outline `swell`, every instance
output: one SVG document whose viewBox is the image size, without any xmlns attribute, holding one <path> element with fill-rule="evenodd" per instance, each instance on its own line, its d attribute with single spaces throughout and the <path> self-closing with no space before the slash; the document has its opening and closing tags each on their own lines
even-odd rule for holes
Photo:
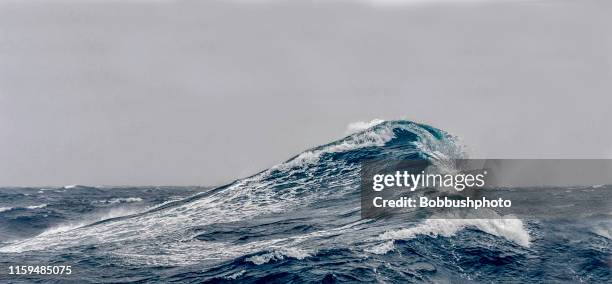
<svg viewBox="0 0 612 284">
<path fill-rule="evenodd" d="M 35 250 L 56 250 L 70 247 L 105 244 L 105 249 L 127 260 L 140 260 L 150 263 L 187 263 L 215 259 L 229 259 L 247 253 L 253 253 L 274 245 L 284 251 L 313 239 L 341 235 L 361 227 L 358 214 L 352 213 L 336 227 L 327 228 L 301 236 L 275 237 L 272 231 L 269 238 L 249 243 L 231 246 L 219 241 L 209 242 L 196 239 L 202 232 L 195 232 L 192 228 L 205 227 L 214 224 L 226 224 L 271 216 L 278 216 L 300 210 L 307 215 L 319 215 L 333 223 L 339 211 L 357 212 L 351 209 L 358 203 L 359 171 L 361 161 L 372 159 L 398 159 L 417 158 L 434 160 L 461 157 L 463 153 L 453 137 L 444 131 L 429 126 L 408 121 L 389 121 L 383 122 L 334 142 L 307 150 L 276 166 L 253 175 L 181 200 L 167 203 L 141 213 L 101 221 L 81 227 L 66 231 L 48 233 L 0 247 L 0 252 L 8 253 Z M 150 255 L 150 251 L 157 251 L 161 256 Z M 321 209 L 312 205 L 325 204 Z M 376 230 L 373 236 L 382 233 Z M 319 245 L 326 241 L 321 238 Z"/>
<path fill-rule="evenodd" d="M 132 218 L 185 205 L 198 200 L 213 196 L 249 180 L 264 180 L 281 176 L 285 173 L 288 177 L 297 172 L 329 167 L 343 159 L 347 165 L 354 165 L 364 160 L 387 157 L 396 159 L 407 158 L 445 158 L 460 157 L 464 155 L 460 146 L 455 142 L 456 138 L 443 131 L 427 125 L 406 121 L 387 121 L 375 120 L 368 124 L 369 128 L 362 129 L 337 141 L 312 148 L 294 156 L 282 163 L 252 175 L 183 199 L 163 204 L 140 213 L 101 221 L 87 226 L 91 226 L 116 220 Z M 353 131 L 356 127 L 350 127 Z"/>
</svg>

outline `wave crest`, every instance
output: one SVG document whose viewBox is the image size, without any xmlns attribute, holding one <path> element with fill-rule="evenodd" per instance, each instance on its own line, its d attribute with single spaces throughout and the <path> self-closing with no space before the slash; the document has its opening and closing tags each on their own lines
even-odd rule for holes
<svg viewBox="0 0 612 284">
<path fill-rule="evenodd" d="M 450 237 L 454 235 L 459 231 L 468 227 L 474 227 L 486 233 L 501 237 L 525 247 L 530 247 L 530 236 L 524 225 L 522 220 L 518 219 L 428 219 L 414 227 L 384 232 L 380 237 L 381 240 L 395 240 L 410 239 L 420 235 L 425 235 L 433 237 L 441 236 L 446 237 Z"/>
<path fill-rule="evenodd" d="M 311 256 L 311 252 L 303 250 L 296 248 L 284 248 L 276 250 L 262 254 L 249 257 L 244 260 L 251 262 L 256 265 L 261 265 L 267 263 L 271 261 L 277 261 L 282 260 L 287 257 L 296 259 L 301 260 Z"/>
</svg>

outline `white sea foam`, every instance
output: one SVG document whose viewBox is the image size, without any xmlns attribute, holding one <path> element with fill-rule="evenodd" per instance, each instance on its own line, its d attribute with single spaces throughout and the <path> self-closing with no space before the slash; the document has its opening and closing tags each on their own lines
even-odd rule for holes
<svg viewBox="0 0 612 284">
<path fill-rule="evenodd" d="M 67 224 L 61 224 L 50 228 L 42 232 L 39 236 L 46 236 L 55 234 L 72 230 L 83 226 L 87 224 L 85 223 L 69 223 Z"/>
<path fill-rule="evenodd" d="M 282 260 L 287 257 L 296 259 L 301 260 L 312 255 L 310 252 L 296 248 L 283 248 L 275 250 L 270 252 L 254 256 L 244 259 L 258 265 L 264 264 L 274 260 L 275 261 Z"/>
<path fill-rule="evenodd" d="M 381 240 L 391 240 L 408 239 L 413 238 L 418 235 L 427 235 L 433 237 L 441 236 L 446 237 L 450 237 L 454 235 L 459 231 L 467 227 L 474 227 L 484 232 L 501 237 L 525 247 L 530 247 L 530 237 L 529 233 L 525 228 L 522 220 L 518 219 L 428 219 L 414 227 L 388 231 L 379 236 Z"/>
<path fill-rule="evenodd" d="M 27 209 L 31 209 L 30 210 L 43 208 L 47 206 L 47 204 L 41 204 L 39 205 L 26 206 L 25 208 Z"/>
<path fill-rule="evenodd" d="M 359 132 L 367 129 L 377 125 L 384 122 L 384 120 L 380 119 L 374 119 L 368 122 L 362 121 L 350 123 L 347 127 L 347 128 L 345 132 L 347 135 Z"/>
<path fill-rule="evenodd" d="M 237 272 L 224 277 L 226 279 L 230 280 L 234 280 L 240 277 L 246 273 L 246 270 L 242 270 Z"/>
<path fill-rule="evenodd" d="M 423 139 L 429 140 L 425 144 L 434 147 L 432 144 L 442 144 L 433 142 L 437 140 L 431 137 L 430 133 L 413 124 L 398 124 L 392 123 L 378 127 L 374 127 L 384 122 L 376 119 L 367 123 L 360 123 L 356 126 L 348 128 L 356 129 L 369 124 L 373 126 L 358 133 L 352 134 L 337 142 L 326 145 L 321 147 L 306 151 L 294 158 L 286 162 L 273 167 L 269 170 L 285 170 L 317 163 L 322 155 L 328 153 L 339 153 L 367 147 L 381 147 L 391 140 L 395 137 L 394 129 L 405 129 L 423 135 Z M 415 143 L 416 147 L 420 145 Z M 447 140 L 444 144 L 448 143 Z"/>
<path fill-rule="evenodd" d="M 143 200 L 142 198 L 136 197 L 129 197 L 127 198 L 116 198 L 108 200 L 104 200 L 96 201 L 96 203 L 105 203 L 110 204 L 123 203 L 142 202 Z"/>
<path fill-rule="evenodd" d="M 131 207 L 116 207 L 109 210 L 96 215 L 95 214 L 93 219 L 96 221 L 100 221 L 115 218 L 131 215 L 135 214 L 140 213 L 146 210 L 147 209 L 136 207 L 137 208 Z"/>
<path fill-rule="evenodd" d="M 377 254 L 385 254 L 394 249 L 395 249 L 394 240 L 389 240 L 391 241 L 387 241 L 380 244 L 375 245 L 371 247 L 366 248 L 365 251 L 370 253 Z"/>
<path fill-rule="evenodd" d="M 47 206 L 47 204 L 41 204 L 39 205 L 33 205 L 21 207 L 0 207 L 0 212 L 4 212 L 13 210 L 22 209 L 30 210 L 39 209 L 43 208 Z"/>
<path fill-rule="evenodd" d="M 71 222 L 60 224 L 56 226 L 50 228 L 42 232 L 39 236 L 50 236 L 61 233 L 77 229 L 81 227 L 101 221 L 114 218 L 140 213 L 142 211 L 135 208 L 116 207 L 104 212 L 87 216 L 83 219 L 79 221 L 75 222 Z M 1 252 L 3 248 L 0 248 Z"/>
</svg>

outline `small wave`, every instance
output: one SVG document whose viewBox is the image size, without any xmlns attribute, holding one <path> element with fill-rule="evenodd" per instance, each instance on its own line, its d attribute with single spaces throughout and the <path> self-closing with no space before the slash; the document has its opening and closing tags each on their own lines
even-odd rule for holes
<svg viewBox="0 0 612 284">
<path fill-rule="evenodd" d="M 39 209 L 47 207 L 47 204 L 42 204 L 38 205 L 34 205 L 21 207 L 0 207 L 0 212 L 4 212 L 21 209 L 28 210 L 32 210 Z"/>
<path fill-rule="evenodd" d="M 94 201 L 94 203 L 117 204 L 115 203 L 125 203 L 142 202 L 143 200 L 142 198 L 136 197 L 129 197 L 127 198 L 116 198 L 108 200 L 104 200 Z"/>
<path fill-rule="evenodd" d="M 375 254 L 381 254 L 379 255 L 385 254 L 395 249 L 394 241 L 392 240 L 391 240 L 375 246 L 367 248 L 364 250 L 367 252 Z"/>
<path fill-rule="evenodd" d="M 599 221 L 592 225 L 591 232 L 592 232 L 597 235 L 612 240 L 612 221 L 608 220 L 603 220 L 605 221 Z"/>
<path fill-rule="evenodd" d="M 612 230 L 609 228 L 603 227 L 593 228 L 593 233 L 594 233 L 598 235 L 612 240 Z"/>
<path fill-rule="evenodd" d="M 230 275 L 224 277 L 225 279 L 230 280 L 234 280 L 238 278 L 246 273 L 246 270 L 243 270 L 239 271 Z"/>
<path fill-rule="evenodd" d="M 441 236 L 446 237 L 450 237 L 454 235 L 459 231 L 467 227 L 474 227 L 486 233 L 501 237 L 525 247 L 530 247 L 530 236 L 528 232 L 524 227 L 522 220 L 518 219 L 428 219 L 415 227 L 384 232 L 379 238 L 383 240 L 391 240 L 408 239 L 413 238 L 418 235 L 427 235 L 433 237 Z"/>
<path fill-rule="evenodd" d="M 255 265 L 259 265 L 267 263 L 271 261 L 276 261 L 285 259 L 287 257 L 296 259 L 301 260 L 307 257 L 311 257 L 311 253 L 307 251 L 295 248 L 284 248 L 276 250 L 270 252 L 259 255 L 252 256 L 245 259 L 247 261 L 254 263 Z"/>
<path fill-rule="evenodd" d="M 38 209 L 42 208 L 47 207 L 47 204 L 41 204 L 39 205 L 27 206 L 24 208 L 32 210 L 34 209 Z"/>
</svg>

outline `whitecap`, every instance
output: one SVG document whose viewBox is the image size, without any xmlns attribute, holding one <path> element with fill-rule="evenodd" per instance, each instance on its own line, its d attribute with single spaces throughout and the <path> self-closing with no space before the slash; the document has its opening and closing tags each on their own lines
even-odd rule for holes
<svg viewBox="0 0 612 284">
<path fill-rule="evenodd" d="M 468 227 L 474 227 L 486 233 L 501 237 L 525 247 L 530 247 L 530 237 L 529 233 L 525 228 L 522 220 L 518 219 L 428 219 L 414 227 L 384 232 L 379 238 L 383 240 L 391 240 L 408 239 L 413 238 L 418 235 L 425 235 L 433 237 L 441 236 L 446 237 L 451 237 L 461 230 Z"/>
<path fill-rule="evenodd" d="M 391 140 L 396 137 L 394 132 L 394 128 L 401 128 L 410 130 L 415 132 L 419 131 L 415 125 L 396 125 L 392 124 L 390 125 L 385 125 L 382 127 L 374 127 L 366 129 L 358 133 L 350 135 L 339 141 L 303 152 L 294 158 L 284 163 L 274 166 L 269 170 L 285 170 L 317 163 L 323 154 L 345 152 L 357 149 L 369 147 L 381 147 Z"/>
<path fill-rule="evenodd" d="M 100 213 L 88 216 L 83 219 L 83 220 L 75 222 L 64 223 L 47 229 L 37 236 L 47 236 L 69 231 L 77 229 L 81 227 L 101 221 L 139 213 L 142 211 L 130 208 L 117 207 L 105 212 Z"/>
<path fill-rule="evenodd" d="M 259 265 L 267 263 L 273 260 L 275 261 L 282 260 L 287 257 L 296 259 L 301 260 L 312 255 L 310 252 L 296 248 L 281 248 L 273 251 L 262 254 L 249 257 L 244 260 L 254 263 L 255 265 Z"/>
<path fill-rule="evenodd" d="M 13 210 L 15 208 L 11 207 L 0 207 L 0 212 L 4 212 Z"/>
<path fill-rule="evenodd" d="M 22 207 L 0 207 L 0 212 L 5 212 L 13 210 L 22 209 L 31 210 L 43 208 L 47 206 L 47 204 L 42 204 L 38 205 L 33 205 Z"/>
<path fill-rule="evenodd" d="M 365 251 L 370 253 L 383 255 L 395 249 L 394 241 L 392 240 L 391 240 L 365 249 Z"/>
<path fill-rule="evenodd" d="M 26 206 L 25 208 L 27 209 L 31 209 L 30 210 L 43 208 L 47 207 L 47 204 L 41 204 L 39 205 Z"/>
<path fill-rule="evenodd" d="M 246 270 L 243 270 L 239 271 L 230 275 L 223 277 L 226 279 L 230 280 L 234 280 L 238 278 L 246 273 Z"/>
<path fill-rule="evenodd" d="M 125 203 L 142 202 L 143 200 L 142 198 L 136 197 L 129 197 L 125 198 L 116 198 L 108 200 L 93 201 L 95 202 L 93 203 L 103 203 L 112 204 L 121 203 Z"/>
<path fill-rule="evenodd" d="M 384 120 L 380 119 L 374 119 L 368 122 L 364 121 L 362 121 L 354 122 L 349 124 L 345 132 L 347 135 L 356 133 L 367 129 L 375 126 L 384 122 Z"/>
</svg>

